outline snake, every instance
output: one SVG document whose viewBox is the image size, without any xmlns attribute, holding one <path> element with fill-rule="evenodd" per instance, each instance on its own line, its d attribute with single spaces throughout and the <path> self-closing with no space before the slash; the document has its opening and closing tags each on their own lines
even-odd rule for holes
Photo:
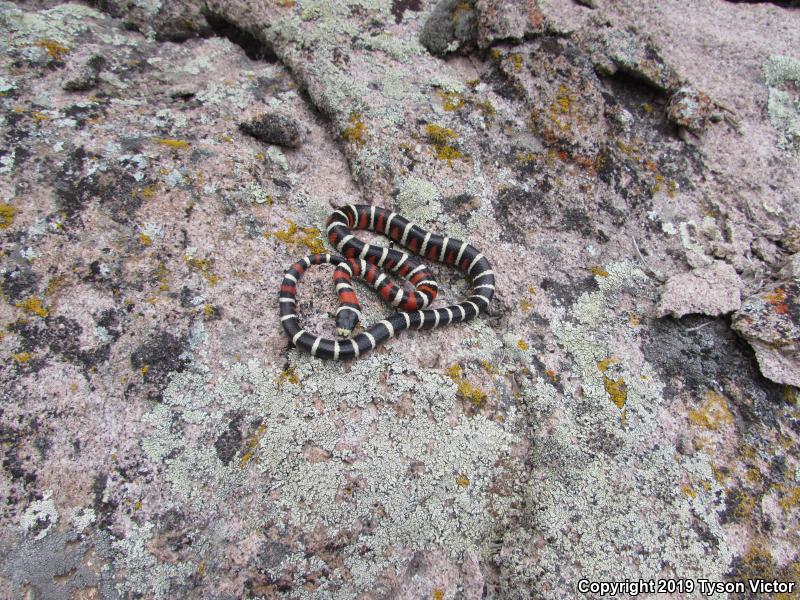
<svg viewBox="0 0 800 600">
<path fill-rule="evenodd" d="M 495 277 L 489 262 L 475 247 L 463 241 L 433 233 L 394 212 L 378 206 L 348 204 L 335 209 L 327 220 L 326 231 L 329 241 L 341 254 L 318 253 L 306 256 L 291 265 L 284 273 L 278 298 L 280 321 L 293 346 L 321 359 L 346 360 L 364 355 L 404 330 L 417 329 L 430 329 L 471 320 L 487 309 L 495 293 Z M 315 335 L 302 328 L 297 311 L 297 286 L 303 275 L 311 265 L 335 264 L 333 279 L 339 303 L 335 316 L 339 340 Z M 438 293 L 438 283 L 426 265 L 415 256 L 457 267 L 472 283 L 471 293 L 463 302 L 440 308 L 429 308 Z M 352 278 L 360 278 L 375 289 L 383 301 L 400 310 L 353 335 L 353 331 L 361 320 L 361 307 L 352 285 Z M 353 234 L 353 230 L 371 231 L 385 236 L 414 254 L 383 246 L 362 242 Z M 413 292 L 393 283 L 387 274 L 404 279 L 414 286 Z"/>
</svg>

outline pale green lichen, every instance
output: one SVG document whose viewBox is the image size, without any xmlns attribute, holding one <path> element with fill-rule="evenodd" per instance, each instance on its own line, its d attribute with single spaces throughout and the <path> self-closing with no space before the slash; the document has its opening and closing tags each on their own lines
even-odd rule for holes
<svg viewBox="0 0 800 600">
<path fill-rule="evenodd" d="M 276 371 L 260 367 L 255 361 L 230 365 L 228 375 L 209 388 L 204 371 L 175 374 L 160 403 L 144 419 L 154 430 L 141 443 L 148 458 L 162 464 L 176 502 L 198 514 L 207 514 L 209 508 L 235 501 L 247 504 L 242 533 L 269 523 L 283 523 L 309 534 L 323 524 L 330 535 L 343 534 L 374 516 L 378 505 L 383 515 L 372 530 L 340 549 L 349 574 L 334 569 L 315 592 L 301 595 L 310 598 L 351 598 L 372 588 L 387 568 L 401 568 L 415 551 L 437 547 L 457 562 L 465 553 L 480 556 L 490 552 L 486 541 L 511 511 L 512 497 L 492 493 L 490 485 L 501 475 L 513 479 L 525 471 L 510 450 L 519 440 L 511 433 L 516 417 L 512 409 L 503 426 L 482 416 L 450 418 L 457 394 L 456 385 L 437 371 L 415 367 L 400 357 L 374 354 L 348 366 L 320 362 L 304 354 L 290 353 L 296 378 L 280 380 Z M 260 434 L 244 467 L 238 457 L 225 466 L 216 455 L 213 442 L 228 426 L 222 415 L 234 410 L 249 422 L 261 422 Z M 156 578 L 134 579 L 124 588 L 169 591 L 175 567 L 154 563 L 141 546 L 150 534 L 147 530 L 125 544 L 125 553 L 133 553 L 136 573 L 155 567 Z M 305 555 L 299 547 L 267 570 L 275 576 L 295 572 L 294 589 L 301 589 L 305 571 L 320 567 L 319 557 Z M 409 416 L 398 416 L 385 401 L 385 385 L 390 385 L 394 395 L 413 398 Z M 318 449 L 327 459 L 311 463 L 303 453 L 310 445 Z M 459 473 L 470 479 L 467 489 L 457 483 Z M 346 421 L 338 417 L 343 406 L 349 411 Z M 408 465 L 418 463 L 420 468 L 411 473 Z M 385 373 L 385 384 L 375 374 Z"/>
<path fill-rule="evenodd" d="M 608 277 L 598 277 L 598 291 L 582 294 L 571 313 L 577 318 L 566 321 L 567 311 L 552 324 L 558 341 L 574 362 L 575 387 L 566 389 L 563 399 L 553 385 L 538 377 L 534 385 L 523 390 L 523 399 L 537 422 L 548 420 L 548 435 L 536 438 L 533 462 L 549 466 L 532 479 L 526 491 L 529 504 L 535 508 L 535 532 L 548 540 L 533 561 L 519 550 L 532 540 L 528 531 L 517 531 L 507 537 L 509 586 L 529 585 L 534 582 L 544 598 L 559 598 L 560 581 L 585 577 L 590 580 L 623 580 L 627 578 L 657 578 L 665 567 L 689 577 L 724 578 L 733 552 L 725 544 L 717 511 L 721 509 L 709 461 L 701 456 L 676 456 L 673 446 L 662 441 L 670 434 L 662 416 L 668 408 L 663 397 L 663 387 L 652 367 L 637 357 L 623 323 L 613 320 L 614 307 L 625 286 L 643 280 L 641 271 L 628 263 L 607 265 Z M 623 416 L 618 405 L 610 401 L 604 380 L 612 376 L 627 382 Z M 681 491 L 681 480 L 687 473 L 708 483 L 708 490 L 688 499 Z M 580 557 L 580 563 L 565 563 L 564 556 Z M 705 533 L 702 537 L 695 532 L 698 518 Z"/>
<path fill-rule="evenodd" d="M 39 540 L 45 537 L 51 529 L 55 526 L 59 519 L 59 513 L 56 508 L 52 496 L 52 490 L 48 490 L 44 495 L 42 500 L 37 500 L 32 502 L 22 515 L 20 519 L 20 524 L 23 529 L 28 532 L 35 528 L 40 528 L 34 539 Z"/>
<path fill-rule="evenodd" d="M 791 57 L 779 56 L 772 56 L 764 63 L 763 70 L 765 80 L 769 88 L 767 110 L 771 123 L 779 132 L 781 136 L 780 145 L 787 150 L 800 151 L 800 96 L 796 93 L 797 86 L 800 82 L 800 61 Z M 785 84 L 790 83 L 794 85 L 794 90 Z"/>
<path fill-rule="evenodd" d="M 424 224 L 436 219 L 440 215 L 442 208 L 439 200 L 440 194 L 436 185 L 432 182 L 411 176 L 397 179 L 395 183 L 398 190 L 395 201 L 397 211 L 408 219 Z"/>
<path fill-rule="evenodd" d="M 174 584 L 182 582 L 196 571 L 197 566 L 191 562 L 179 562 L 171 563 L 160 560 L 148 550 L 147 544 L 152 537 L 153 524 L 147 523 L 140 526 L 131 522 L 130 529 L 125 538 L 115 540 L 111 543 L 117 558 L 114 564 L 125 572 L 125 579 L 117 584 L 117 590 L 121 593 L 139 594 L 144 592 L 157 600 L 176 597 L 171 592 Z"/>
</svg>

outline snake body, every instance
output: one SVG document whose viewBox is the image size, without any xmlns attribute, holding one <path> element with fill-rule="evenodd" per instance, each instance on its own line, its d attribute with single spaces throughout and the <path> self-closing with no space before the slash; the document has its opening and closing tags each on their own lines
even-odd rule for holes
<svg viewBox="0 0 800 600">
<path fill-rule="evenodd" d="M 408 329 L 430 329 L 471 319 L 487 308 L 494 295 L 495 279 L 488 260 L 475 248 L 466 242 L 432 233 L 394 212 L 371 205 L 345 205 L 335 210 L 328 220 L 326 229 L 329 241 L 342 255 L 316 254 L 304 257 L 285 271 L 279 294 L 279 312 L 282 325 L 293 345 L 320 358 L 342 360 L 363 355 L 402 331 Z M 296 309 L 296 286 L 309 266 L 327 263 L 336 265 L 333 277 L 340 305 L 336 313 L 337 333 L 344 339 L 331 339 L 314 335 L 301 328 Z M 439 286 L 423 262 L 408 253 L 362 242 L 353 235 L 353 229 L 373 231 L 384 235 L 416 254 L 431 260 L 455 266 L 472 280 L 472 293 L 465 301 L 442 308 L 427 308 L 436 296 Z M 371 285 L 387 303 L 397 307 L 400 311 L 349 338 L 361 316 L 360 305 L 351 285 L 351 277 L 359 277 Z M 381 270 L 406 279 L 416 287 L 411 293 L 395 284 Z"/>
</svg>

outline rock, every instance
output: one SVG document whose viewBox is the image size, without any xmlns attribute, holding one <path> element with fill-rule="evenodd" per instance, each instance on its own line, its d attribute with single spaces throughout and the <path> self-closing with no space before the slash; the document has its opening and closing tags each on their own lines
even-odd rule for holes
<svg viewBox="0 0 800 600">
<path fill-rule="evenodd" d="M 633 29 L 614 29 L 607 31 L 601 31 L 590 45 L 596 70 L 611 77 L 619 72 L 630 76 L 643 82 L 662 93 L 668 93 L 680 88 L 681 80 L 675 70 L 665 62 L 660 51 L 649 37 Z"/>
<path fill-rule="evenodd" d="M 781 269 L 780 274 L 784 279 L 800 279 L 800 251 L 790 256 Z"/>
<path fill-rule="evenodd" d="M 713 111 L 713 104 L 707 95 L 694 89 L 688 85 L 683 85 L 671 97 L 667 109 L 667 118 L 677 126 L 683 128 L 696 135 L 700 134 L 705 129 Z"/>
<path fill-rule="evenodd" d="M 65 77 L 62 88 L 67 91 L 86 91 L 94 88 L 97 84 L 98 80 L 98 76 L 105 63 L 105 59 L 99 55 L 92 55 L 85 63 L 74 69 Z"/>
<path fill-rule="evenodd" d="M 473 1 L 441 0 L 434 9 L 423 27 L 419 37 L 420 43 L 432 53 L 438 56 L 443 56 L 453 53 L 465 54 L 475 49 L 477 37 L 477 24 L 475 7 Z"/>
<path fill-rule="evenodd" d="M 741 305 L 740 293 L 742 283 L 734 268 L 728 263 L 721 261 L 714 261 L 710 266 L 697 268 L 687 273 L 683 273 L 670 277 L 664 285 L 657 309 L 658 316 L 662 317 L 668 314 L 678 318 L 688 314 L 698 313 L 713 316 L 729 313 L 738 310 Z"/>
<path fill-rule="evenodd" d="M 304 136 L 299 123 L 293 118 L 276 113 L 267 113 L 256 117 L 248 122 L 241 123 L 239 127 L 241 131 L 259 140 L 269 144 L 275 144 L 291 148 L 297 148 L 302 144 Z"/>
<path fill-rule="evenodd" d="M 800 387 L 800 278 L 770 285 L 745 300 L 741 309 L 733 315 L 732 327 L 753 347 L 762 375 L 777 383 Z"/>
</svg>

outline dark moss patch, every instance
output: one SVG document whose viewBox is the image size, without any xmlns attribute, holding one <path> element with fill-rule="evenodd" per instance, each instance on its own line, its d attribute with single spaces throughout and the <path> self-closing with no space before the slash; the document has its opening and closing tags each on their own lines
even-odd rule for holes
<svg viewBox="0 0 800 600">
<path fill-rule="evenodd" d="M 101 312 L 99 317 L 96 322 L 98 326 L 103 327 L 111 339 L 115 341 L 121 336 L 125 329 L 125 311 L 115 309 L 107 309 Z"/>
<path fill-rule="evenodd" d="M 96 520 L 95 524 L 97 528 L 102 529 L 110 527 L 113 521 L 113 515 L 117 508 L 118 504 L 116 501 L 110 498 L 106 500 L 106 494 L 105 493 L 109 477 L 107 474 L 101 473 L 96 476 L 92 484 L 93 502 L 92 507 L 96 516 Z"/>
<path fill-rule="evenodd" d="M 557 300 L 561 305 L 568 306 L 574 304 L 578 297 L 585 292 L 593 292 L 599 290 L 596 278 L 590 274 L 584 277 L 577 278 L 567 283 L 563 283 L 551 278 L 547 277 L 542 280 L 539 286 L 541 290 Z"/>
<path fill-rule="evenodd" d="M 2 466 L 5 471 L 10 477 L 13 484 L 31 488 L 35 485 L 37 478 L 35 471 L 25 469 L 25 460 L 21 453 L 21 441 L 23 437 L 19 429 L 0 424 L 0 446 L 3 450 Z M 24 494 L 20 494 L 17 490 L 12 487 L 11 494 L 21 500 Z"/>
<path fill-rule="evenodd" d="M 469 218 L 472 213 L 478 206 L 478 199 L 474 196 L 467 193 L 442 198 L 440 202 L 445 211 L 451 218 L 455 217 L 460 224 L 466 225 Z"/>
<path fill-rule="evenodd" d="M 27 297 L 34 295 L 38 289 L 41 277 L 26 266 L 15 266 L 14 268 L 4 273 L 2 277 L 2 287 L 4 295 L 9 302 L 13 304 Z"/>
<path fill-rule="evenodd" d="M 421 10 L 422 8 L 421 0 L 393 0 L 391 8 L 392 13 L 395 18 L 395 22 L 399 24 L 402 22 L 405 11 L 411 11 L 416 12 Z"/>
<path fill-rule="evenodd" d="M 214 445 L 217 455 L 222 462 L 227 466 L 240 450 L 242 445 L 241 416 L 236 416 L 229 421 L 228 427 L 216 440 Z"/>
<path fill-rule="evenodd" d="M 173 372 L 183 372 L 190 360 L 183 355 L 188 349 L 188 340 L 184 337 L 180 338 L 166 331 L 159 331 L 154 334 L 131 354 L 131 365 L 142 377 L 147 389 L 147 397 L 152 400 L 160 400 L 162 391 L 167 384 L 169 374 Z"/>
<path fill-rule="evenodd" d="M 79 365 L 87 369 L 106 361 L 110 353 L 110 348 L 108 344 L 88 349 L 81 349 L 79 341 L 82 329 L 76 320 L 61 316 L 49 316 L 44 319 L 34 319 L 16 322 L 10 326 L 9 330 L 16 334 L 18 343 L 15 352 L 19 353 L 26 352 L 36 355 L 38 359 L 28 362 L 28 370 L 38 370 L 44 363 L 41 355 L 47 352 L 68 362 Z"/>
<path fill-rule="evenodd" d="M 516 187 L 512 187 L 501 191 L 494 203 L 495 211 L 498 221 L 503 227 L 501 235 L 505 240 L 521 243 L 525 241 L 526 233 L 523 225 L 525 221 L 520 219 L 520 215 L 541 214 L 547 202 L 547 196 L 539 190 L 531 191 Z"/>
<path fill-rule="evenodd" d="M 668 390 L 674 394 L 682 387 L 693 391 L 718 390 L 723 391 L 740 418 L 739 423 L 744 426 L 759 424 L 775 426 L 778 411 L 782 404 L 784 396 L 782 387 L 766 379 L 760 374 L 752 349 L 733 332 L 727 319 L 718 318 L 699 329 L 686 331 L 709 322 L 708 317 L 688 316 L 681 319 L 664 318 L 656 321 L 648 328 L 649 339 L 643 346 L 644 357 L 654 365 L 666 381 Z"/>
</svg>

